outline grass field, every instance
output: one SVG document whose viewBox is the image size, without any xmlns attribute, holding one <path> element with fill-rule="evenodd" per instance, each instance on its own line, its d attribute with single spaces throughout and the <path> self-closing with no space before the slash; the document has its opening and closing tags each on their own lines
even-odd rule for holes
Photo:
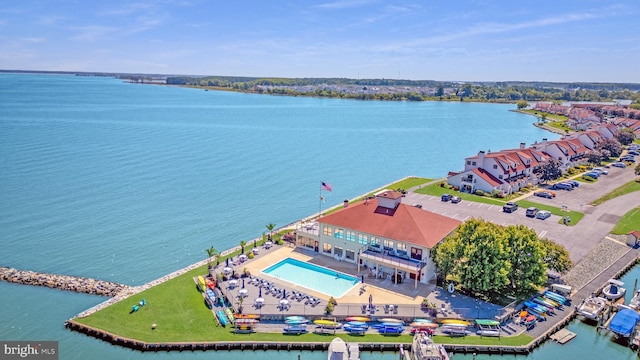
<svg viewBox="0 0 640 360">
<path fill-rule="evenodd" d="M 186 273 L 176 278 L 160 284 L 97 312 L 85 318 L 75 318 L 77 322 L 106 331 L 120 337 L 149 342 L 251 341 L 314 342 L 328 342 L 335 336 L 309 333 L 295 336 L 275 333 L 234 334 L 232 326 L 222 327 L 217 324 L 211 311 L 206 306 L 193 280 L 194 276 L 205 274 L 207 270 L 204 266 Z M 441 343 L 459 344 L 504 345 L 524 345 L 530 342 L 532 338 L 526 334 L 513 337 L 494 338 L 470 336 L 462 338 L 445 336 L 435 336 L 435 341 Z M 338 332 L 336 335 L 347 341 L 368 342 L 401 342 L 410 343 L 412 339 L 411 335 L 387 336 L 376 334 L 367 334 L 363 336 L 354 336 Z M 147 304 L 134 313 L 130 313 L 131 307 L 144 298 Z M 153 323 L 157 325 L 155 329 L 150 328 Z"/>
<path fill-rule="evenodd" d="M 572 211 L 564 211 L 560 208 L 555 207 L 526 200 L 522 200 L 517 202 L 519 206 L 523 208 L 534 207 L 538 208 L 540 210 L 546 210 L 551 212 L 552 214 L 557 215 L 562 217 L 568 216 L 572 219 L 568 226 L 575 226 L 584 216 L 584 214 L 580 212 L 571 210 Z M 557 222 L 562 224 L 562 218 Z"/>
<path fill-rule="evenodd" d="M 614 198 L 624 195 L 631 192 L 640 191 L 640 182 L 633 180 L 615 189 L 609 193 L 598 199 L 592 202 L 592 205 L 598 205 L 603 203 Z"/>
<path fill-rule="evenodd" d="M 415 192 L 421 194 L 429 195 L 440 196 L 446 193 L 456 196 L 458 196 L 464 200 L 483 203 L 498 205 L 502 206 L 507 202 L 487 196 L 479 196 L 467 193 L 456 191 L 442 187 L 440 187 L 439 182 L 421 188 L 416 190 Z"/>
<path fill-rule="evenodd" d="M 612 231 L 613 234 L 626 234 L 634 230 L 640 231 L 640 207 L 636 207 L 628 212 L 621 218 Z"/>
</svg>

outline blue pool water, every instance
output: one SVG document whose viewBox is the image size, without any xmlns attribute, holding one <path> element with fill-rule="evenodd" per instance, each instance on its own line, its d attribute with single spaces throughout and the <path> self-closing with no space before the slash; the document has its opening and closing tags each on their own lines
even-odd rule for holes
<svg viewBox="0 0 640 360">
<path fill-rule="evenodd" d="M 342 296 L 360 282 L 358 278 L 326 268 L 291 258 L 287 258 L 263 270 L 263 273 L 309 289 L 337 298 Z"/>
</svg>

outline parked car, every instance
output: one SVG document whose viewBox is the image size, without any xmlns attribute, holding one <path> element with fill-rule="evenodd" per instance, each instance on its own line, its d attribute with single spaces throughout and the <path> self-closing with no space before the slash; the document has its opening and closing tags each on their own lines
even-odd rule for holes
<svg viewBox="0 0 640 360">
<path fill-rule="evenodd" d="M 628 154 L 635 155 L 640 155 L 640 152 L 639 152 L 635 150 L 632 150 L 628 152 Z"/>
<path fill-rule="evenodd" d="M 550 188 L 555 189 L 559 189 L 566 190 L 570 191 L 573 190 L 573 185 L 571 185 L 567 183 L 556 183 Z"/>
<path fill-rule="evenodd" d="M 503 207 L 503 212 L 511 213 L 517 210 L 518 208 L 518 207 L 517 203 L 511 202 L 507 202 Z"/>
<path fill-rule="evenodd" d="M 447 194 L 443 194 L 441 197 L 441 201 L 447 202 L 451 200 L 452 196 L 453 195 Z"/>
<path fill-rule="evenodd" d="M 593 178 L 599 178 L 600 174 L 596 172 L 590 171 L 592 172 L 588 172 L 583 175 L 588 176 L 589 176 Z"/>
<path fill-rule="evenodd" d="M 538 191 L 533 193 L 535 194 L 533 195 L 540 197 L 551 199 L 553 198 L 553 196 L 550 192 L 546 191 Z"/>
<path fill-rule="evenodd" d="M 579 182 L 575 180 L 567 180 L 566 182 L 571 184 L 574 187 L 579 187 Z M 606 174 L 609 172 L 604 173 Z"/>
<path fill-rule="evenodd" d="M 534 207 L 529 207 L 526 211 L 526 213 L 525 213 L 527 217 L 535 217 L 539 210 L 538 208 Z"/>
<path fill-rule="evenodd" d="M 604 175 L 608 175 L 608 171 L 600 168 L 595 168 L 590 171 L 595 172 L 597 172 Z"/>
<path fill-rule="evenodd" d="M 535 216 L 537 219 L 541 219 L 543 220 L 550 217 L 551 216 L 551 212 L 545 210 L 541 210 L 537 212 Z"/>
<path fill-rule="evenodd" d="M 610 165 L 616 167 L 621 168 L 626 168 L 626 164 L 625 164 L 621 162 L 615 162 Z"/>
<path fill-rule="evenodd" d="M 422 205 L 420 204 L 416 204 L 413 206 L 421 209 L 422 207 Z"/>
<path fill-rule="evenodd" d="M 461 202 L 461 198 L 458 196 L 454 196 L 451 198 L 451 202 L 453 203 L 457 203 Z"/>
</svg>

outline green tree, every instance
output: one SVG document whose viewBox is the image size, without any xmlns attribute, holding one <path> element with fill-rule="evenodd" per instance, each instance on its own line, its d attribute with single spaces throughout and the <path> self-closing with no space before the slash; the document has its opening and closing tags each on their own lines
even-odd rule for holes
<svg viewBox="0 0 640 360">
<path fill-rule="evenodd" d="M 270 223 L 266 225 L 267 230 L 269 231 L 268 235 L 268 239 L 271 240 L 272 236 L 272 233 L 276 225 L 272 223 Z"/>
<path fill-rule="evenodd" d="M 564 273 L 570 269 L 574 265 L 570 259 L 568 251 L 561 245 L 555 243 L 547 239 L 539 239 L 542 245 L 544 250 L 544 255 L 543 259 L 545 263 L 548 268 L 559 273 Z"/>
<path fill-rule="evenodd" d="M 517 295 L 525 295 L 535 290 L 546 281 L 546 268 L 545 264 L 542 260 L 545 255 L 544 248 L 535 231 L 523 225 L 505 227 L 505 233 L 508 249 L 508 257 L 511 267 L 509 274 L 510 290 Z"/>
<path fill-rule="evenodd" d="M 640 164 L 636 166 L 634 170 L 635 174 L 636 175 L 640 175 Z"/>
<path fill-rule="evenodd" d="M 613 138 L 611 139 L 607 139 L 603 140 L 600 144 L 598 144 L 597 148 L 601 150 L 607 150 L 610 152 L 610 156 L 617 157 L 621 155 L 622 151 L 622 145 L 617 139 Z"/>
<path fill-rule="evenodd" d="M 621 129 L 620 129 L 617 135 L 616 134 L 616 139 L 623 145 L 628 145 L 632 143 L 635 138 L 635 134 L 633 130 L 633 129 L 626 127 Z"/>
<path fill-rule="evenodd" d="M 209 268 L 213 267 L 211 265 L 212 257 L 213 257 L 217 254 L 217 250 L 212 246 L 211 247 L 205 250 L 208 255 L 208 266 Z"/>
<path fill-rule="evenodd" d="M 474 292 L 486 294 L 495 293 L 507 286 L 509 282 L 509 277 L 510 265 L 507 259 L 507 250 L 505 238 L 498 229 L 498 225 L 480 220 L 473 220 L 481 223 L 471 237 L 466 239 L 467 243 L 464 247 L 463 258 L 465 260 L 459 263 L 457 271 L 460 282 L 464 287 Z"/>
<path fill-rule="evenodd" d="M 529 104 L 528 102 L 524 100 L 521 100 L 517 102 L 517 107 L 519 110 L 522 109 L 526 108 L 530 105 Z"/>
<path fill-rule="evenodd" d="M 435 95 L 439 97 L 443 96 L 444 94 L 444 87 L 441 85 L 437 87 Z"/>
<path fill-rule="evenodd" d="M 559 161 L 553 158 L 543 162 L 540 166 L 538 170 L 540 179 L 545 182 L 559 178 L 562 174 Z"/>
<path fill-rule="evenodd" d="M 603 160 L 603 157 L 601 152 L 597 150 L 587 152 L 586 156 L 587 162 L 594 165 L 600 165 L 602 160 Z"/>
<path fill-rule="evenodd" d="M 536 232 L 523 225 L 504 227 L 479 219 L 472 219 L 462 224 L 449 236 L 433 249 L 432 257 L 441 274 L 459 282 L 465 289 L 491 297 L 497 294 L 511 294 L 521 296 L 529 294 L 545 283 L 547 267 L 563 272 L 571 266 L 566 249 L 553 243 L 548 244 L 538 238 Z"/>
</svg>

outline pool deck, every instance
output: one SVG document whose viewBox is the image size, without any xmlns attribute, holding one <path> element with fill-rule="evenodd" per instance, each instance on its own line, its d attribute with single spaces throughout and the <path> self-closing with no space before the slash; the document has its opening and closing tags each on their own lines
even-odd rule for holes
<svg viewBox="0 0 640 360">
<path fill-rule="evenodd" d="M 314 319 L 323 317 L 329 296 L 314 290 L 276 278 L 261 271 L 288 257 L 325 267 L 359 278 L 365 275 L 365 284 L 359 283 L 340 297 L 336 298 L 337 304 L 332 315 L 339 320 L 349 316 L 367 316 L 373 319 L 387 317 L 392 317 L 410 321 L 417 317 L 428 317 L 429 313 L 420 306 L 424 297 L 437 306 L 439 317 L 456 318 L 462 317 L 451 310 L 455 308 L 472 309 L 479 314 L 495 314 L 500 308 L 493 304 L 482 302 L 462 295 L 452 294 L 439 290 L 435 285 L 420 284 L 416 288 L 412 280 L 402 284 L 394 284 L 390 279 L 380 279 L 368 277 L 367 271 L 363 268 L 359 274 L 355 264 L 336 260 L 331 257 L 312 253 L 307 250 L 286 245 L 280 246 L 274 245 L 271 249 L 259 248 L 260 252 L 255 258 L 230 267 L 238 274 L 246 270 L 253 276 L 273 283 L 276 288 L 285 290 L 290 296 L 294 290 L 315 298 L 321 301 L 315 306 L 303 300 L 298 300 L 287 296 L 288 306 L 281 306 L 282 298 L 263 292 L 264 304 L 257 307 L 255 301 L 259 296 L 260 288 L 248 278 L 244 278 L 244 288 L 247 292 L 242 304 L 244 313 L 260 314 L 263 320 L 280 320 L 287 316 L 301 315 Z M 237 286 L 230 286 L 229 280 L 218 283 L 222 291 L 235 308 L 240 305 L 238 301 L 242 287 L 243 279 L 238 279 Z M 219 274 L 226 265 L 221 263 L 212 271 Z M 364 309 L 369 303 L 370 297 L 376 310 Z"/>
</svg>

